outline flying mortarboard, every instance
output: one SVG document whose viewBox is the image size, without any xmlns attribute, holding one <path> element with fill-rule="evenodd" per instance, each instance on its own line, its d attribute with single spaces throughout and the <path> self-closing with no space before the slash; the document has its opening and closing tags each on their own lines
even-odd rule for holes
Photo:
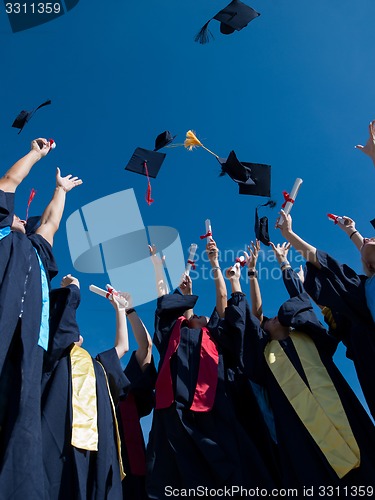
<svg viewBox="0 0 375 500">
<path fill-rule="evenodd" d="M 277 204 L 273 200 L 269 200 L 268 202 L 262 205 L 258 205 L 255 210 L 255 224 L 254 228 L 255 232 L 255 236 L 257 240 L 261 241 L 264 245 L 269 246 L 270 242 L 269 234 L 268 229 L 268 219 L 266 216 L 259 218 L 258 208 L 268 206 L 273 209 Z"/>
<path fill-rule="evenodd" d="M 371 220 L 370 222 L 374 229 L 375 229 L 375 219 Z"/>
<path fill-rule="evenodd" d="M 239 194 L 270 197 L 271 173 L 271 166 L 264 164 L 244 162 L 239 162 L 234 151 L 231 151 L 227 159 L 220 158 L 219 161 L 222 166 L 222 176 L 226 173 L 231 177 L 231 179 L 239 185 Z"/>
<path fill-rule="evenodd" d="M 18 133 L 19 135 L 27 123 L 32 117 L 36 111 L 45 106 L 51 104 L 51 100 L 47 100 L 32 111 L 26 111 L 24 110 L 20 112 L 14 121 L 12 125 L 13 128 L 17 128 L 20 129 Z"/>
<path fill-rule="evenodd" d="M 158 135 L 155 141 L 155 146 L 154 151 L 157 151 L 167 146 L 171 143 L 172 143 L 176 136 L 176 135 L 173 136 L 170 131 L 164 131 L 164 132 Z"/>
<path fill-rule="evenodd" d="M 195 41 L 205 45 L 213 36 L 208 27 L 209 23 L 214 19 L 220 22 L 220 32 L 226 35 L 231 34 L 235 31 L 239 31 L 246 27 L 249 23 L 251 21 L 261 14 L 257 12 L 249 6 L 238 0 L 234 0 L 220 11 L 204 25 L 195 37 Z"/>
<path fill-rule="evenodd" d="M 184 146 L 191 151 L 196 147 L 201 147 L 217 158 L 222 168 L 220 176 L 227 174 L 239 185 L 239 194 L 270 197 L 271 173 L 271 166 L 264 164 L 241 162 L 237 159 L 236 153 L 232 150 L 227 159 L 221 158 L 203 145 L 192 130 L 189 130 L 186 135 Z"/>
<path fill-rule="evenodd" d="M 149 205 L 154 201 L 151 197 L 151 188 L 150 177 L 156 178 L 163 163 L 166 156 L 166 154 L 141 148 L 136 148 L 131 158 L 125 168 L 125 170 L 128 170 L 138 174 L 145 175 L 148 180 L 148 185 L 146 197 L 146 200 Z"/>
</svg>

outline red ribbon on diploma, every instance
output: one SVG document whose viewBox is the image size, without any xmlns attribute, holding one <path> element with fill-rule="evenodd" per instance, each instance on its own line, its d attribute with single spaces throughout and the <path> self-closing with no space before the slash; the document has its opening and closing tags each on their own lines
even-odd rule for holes
<svg viewBox="0 0 375 500">
<path fill-rule="evenodd" d="M 293 204 L 295 200 L 291 198 L 288 192 L 287 191 L 283 191 L 284 201 L 283 205 L 282 203 L 282 208 L 285 208 L 286 204 L 289 202 Z"/>
<path fill-rule="evenodd" d="M 239 258 L 241 257 L 237 257 L 235 261 L 236 263 L 240 263 L 240 266 L 243 267 L 246 265 L 246 260 L 244 259 Z"/>
<path fill-rule="evenodd" d="M 204 239 L 212 236 L 212 232 L 210 231 L 208 232 L 204 235 L 201 235 L 200 238 L 201 239 L 203 240 Z"/>
<path fill-rule="evenodd" d="M 188 260 L 187 263 L 190 264 L 192 269 L 195 270 L 196 268 L 195 262 L 191 260 Z"/>
</svg>

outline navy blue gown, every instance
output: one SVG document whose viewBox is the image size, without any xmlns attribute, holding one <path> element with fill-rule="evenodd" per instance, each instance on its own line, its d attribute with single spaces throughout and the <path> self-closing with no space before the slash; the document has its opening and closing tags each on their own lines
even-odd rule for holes
<svg viewBox="0 0 375 500">
<path fill-rule="evenodd" d="M 217 346 L 218 351 L 217 384 L 212 408 L 208 411 L 194 411 L 190 409 L 195 395 L 199 374 L 201 354 L 202 330 L 190 328 L 183 322 L 180 332 L 180 342 L 176 353 L 172 356 L 170 365 L 173 388 L 173 403 L 168 407 L 154 410 L 152 426 L 147 451 L 147 491 L 150 499 L 165 499 L 167 485 L 171 488 L 198 488 L 196 487 L 218 488 L 227 486 L 272 488 L 275 484 L 252 440 L 238 421 L 235 410 L 228 392 L 222 351 L 218 339 Z M 155 321 L 154 343 L 160 354 L 159 374 L 165 358 L 171 334 L 177 320 L 187 310 L 193 308 L 197 300 L 197 296 L 184 296 L 176 293 L 163 296 L 158 299 Z M 220 322 L 217 312 L 215 310 L 207 326 L 212 337 Z"/>
<path fill-rule="evenodd" d="M 325 252 L 317 251 L 317 257 L 322 269 L 317 268 L 308 262 L 304 286 L 308 294 L 318 303 L 324 306 L 328 306 L 332 311 L 333 315 L 340 318 L 340 327 L 337 332 L 338 339 L 343 342 L 347 349 L 346 356 L 353 361 L 364 396 L 373 417 L 375 418 L 375 329 L 375 325 L 366 301 L 365 288 L 366 276 L 358 274 L 348 266 L 339 263 Z"/>
<path fill-rule="evenodd" d="M 47 279 L 51 279 L 58 273 L 50 245 L 42 236 L 33 234 L 28 236 L 19 232 L 7 232 L 13 222 L 14 208 L 14 193 L 6 193 L 0 190 L 0 230 L 4 236 L 0 240 L 0 498 L 17 500 L 26 498 L 43 499 L 43 469 L 41 449 L 40 390 L 43 356 L 43 350 L 38 344 L 42 305 L 41 274 L 36 252 L 37 251 L 47 275 Z"/>
<path fill-rule="evenodd" d="M 352 430 L 360 449 L 361 457 L 361 466 L 351 471 L 340 480 L 301 421 L 270 370 L 264 358 L 264 349 L 269 340 L 269 335 L 262 329 L 258 320 L 248 311 L 243 320 L 247 326 L 247 331 L 243 341 L 243 354 L 242 363 L 249 376 L 264 384 L 268 392 L 275 419 L 276 431 L 283 484 L 287 488 L 297 488 L 301 495 L 304 487 L 313 487 L 317 495 L 319 487 L 328 486 L 338 487 L 356 485 L 375 486 L 375 429 L 369 417 L 334 363 L 332 358 L 337 346 L 337 339 L 329 335 L 316 317 L 307 294 L 295 288 L 290 280 L 288 291 L 293 297 L 281 306 L 278 315 L 280 322 L 308 335 L 313 339 L 323 363 L 338 393 Z M 303 380 L 308 384 L 303 368 L 291 338 L 280 341 L 281 346 Z M 295 271 L 284 271 L 284 279 Z M 254 354 L 258 359 L 258 363 L 254 362 Z"/>
<path fill-rule="evenodd" d="M 79 330 L 76 321 L 76 309 L 79 305 L 80 295 L 79 290 L 74 284 L 64 288 L 51 291 L 50 343 L 48 351 L 45 356 L 42 383 L 42 417 L 43 455 L 45 475 L 45 498 L 51 499 L 122 499 L 122 490 L 113 414 L 106 378 L 102 367 L 98 361 L 104 366 L 110 387 L 114 385 L 120 393 L 130 383 L 125 376 L 114 348 L 100 354 L 93 362 L 96 380 L 98 432 L 98 448 L 96 452 L 79 449 L 71 445 L 72 409 L 72 391 L 70 363 L 70 351 L 73 343 L 79 339 Z"/>
</svg>

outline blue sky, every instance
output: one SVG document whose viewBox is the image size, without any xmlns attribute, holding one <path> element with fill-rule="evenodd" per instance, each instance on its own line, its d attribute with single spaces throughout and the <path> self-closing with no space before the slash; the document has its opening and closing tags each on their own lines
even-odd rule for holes
<svg viewBox="0 0 375 500">
<path fill-rule="evenodd" d="M 1 157 L 3 171 L 26 152 L 32 139 L 41 136 L 55 138 L 58 147 L 44 161 L 39 163 L 17 193 L 17 211 L 23 216 L 31 186 L 39 191 L 30 209 L 31 214 L 41 213 L 53 191 L 56 165 L 64 174 L 73 173 L 84 179 L 84 185 L 69 193 L 63 222 L 55 241 L 55 254 L 60 270 L 55 286 L 63 275 L 73 270 L 66 238 L 65 219 L 82 205 L 123 189 L 134 188 L 145 225 L 171 226 L 178 230 L 185 250 L 203 234 L 205 218 L 211 218 L 215 238 L 221 250 L 241 250 L 253 236 L 254 208 L 267 199 L 237 195 L 237 186 L 227 177 L 218 178 L 219 167 L 215 159 L 201 149 L 190 153 L 182 148 L 169 149 L 158 178 L 152 182 L 155 202 L 150 208 L 144 201 L 146 179 L 123 170 L 135 147 L 153 148 L 155 137 L 166 129 L 177 135 L 176 142 L 181 143 L 188 129 L 195 129 L 204 144 L 222 157 L 234 149 L 242 161 L 272 164 L 272 196 L 281 206 L 283 189 L 290 190 L 296 177 L 302 177 L 304 182 L 292 213 L 295 230 L 312 243 L 360 271 L 359 255 L 345 235 L 326 218 L 327 212 L 352 216 L 363 235 L 374 235 L 369 220 L 375 217 L 372 205 L 375 172 L 370 160 L 353 146 L 367 141 L 367 125 L 375 116 L 374 104 L 373 25 L 375 3 L 371 0 L 325 0 L 253 1 L 249 4 L 262 14 L 246 28 L 229 36 L 220 35 L 218 22 L 209 24 L 216 39 L 204 47 L 193 42 L 194 35 L 205 22 L 225 6 L 225 1 L 203 0 L 185 3 L 168 0 L 134 2 L 81 0 L 74 9 L 54 21 L 19 33 L 12 33 L 4 8 L 0 10 L 1 98 L 0 134 L 2 138 Z M 86 347 L 92 355 L 111 347 L 114 336 L 114 315 L 110 304 L 88 292 L 88 284 L 106 285 L 104 276 L 76 273 L 82 284 L 82 302 L 78 315 Z M 280 281 L 265 280 L 261 282 L 266 315 L 272 315 L 287 296 Z M 198 313 L 209 314 L 214 305 L 214 283 L 197 279 L 193 289 L 200 296 Z M 41 109 L 19 135 L 10 125 L 20 109 L 31 109 L 48 98 L 52 99 L 52 106 Z M 363 402 L 352 366 L 340 349 L 335 360 Z M 152 334 L 155 302 L 137 308 Z M 125 208 L 123 214 L 108 214 L 108 218 L 127 218 Z M 273 242 L 280 241 L 278 232 L 271 229 Z M 277 209 L 268 213 L 272 222 L 276 217 Z M 131 283 L 122 287 L 131 291 Z"/>
</svg>

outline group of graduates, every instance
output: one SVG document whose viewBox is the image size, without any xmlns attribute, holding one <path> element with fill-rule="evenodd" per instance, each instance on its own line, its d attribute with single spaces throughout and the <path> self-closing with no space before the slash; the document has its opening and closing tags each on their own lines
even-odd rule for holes
<svg viewBox="0 0 375 500">
<path fill-rule="evenodd" d="M 59 288 L 51 290 L 50 281 L 58 273 L 52 252 L 53 238 L 63 215 L 66 193 L 83 182 L 76 177 L 56 175 L 56 189 L 40 220 L 20 220 L 14 213 L 14 193 L 33 166 L 49 152 L 51 144 L 44 139 L 33 140 L 30 152 L 9 169 L 0 180 L 0 500 L 16 499 L 161 499 L 205 488 L 223 497 L 223 488 L 232 488 L 232 497 L 260 489 L 274 496 L 283 489 L 296 489 L 300 498 L 309 490 L 312 496 L 373 496 L 375 483 L 375 426 L 332 359 L 339 342 L 343 342 L 353 362 L 371 414 L 375 418 L 375 239 L 362 238 L 352 219 L 343 216 L 340 226 L 360 251 L 366 275 L 361 275 L 301 239 L 292 229 L 292 217 L 282 211 L 278 226 L 286 243 L 271 246 L 279 264 L 289 297 L 272 319 L 264 316 L 256 266 L 260 248 L 257 240 L 245 255 L 250 285 L 249 302 L 241 287 L 242 266 L 238 263 L 224 272 L 220 267 L 218 246 L 209 234 L 206 248 L 215 287 L 216 303 L 211 316 L 199 316 L 193 311 L 199 297 L 193 294 L 191 278 L 185 273 L 178 289 L 170 294 L 165 277 L 164 264 L 155 247 L 150 246 L 158 295 L 153 342 L 132 304 L 129 292 L 108 292 L 116 315 L 116 334 L 113 348 L 93 358 L 83 348 L 75 313 L 80 302 L 79 281 L 68 273 Z M 286 257 L 291 246 L 303 255 L 307 263 L 303 272 L 295 273 Z M 138 347 L 123 370 L 119 361 L 129 349 L 127 322 L 131 327 Z M 154 411 L 146 450 L 139 419 Z M 370 124 L 370 140 L 363 150 L 375 160 L 374 127 Z M 151 353 L 153 343 L 160 354 L 159 367 L 156 371 Z M 320 307 L 326 326 L 318 319 L 312 300 Z M 229 301 L 224 274 L 231 287 Z"/>
</svg>

